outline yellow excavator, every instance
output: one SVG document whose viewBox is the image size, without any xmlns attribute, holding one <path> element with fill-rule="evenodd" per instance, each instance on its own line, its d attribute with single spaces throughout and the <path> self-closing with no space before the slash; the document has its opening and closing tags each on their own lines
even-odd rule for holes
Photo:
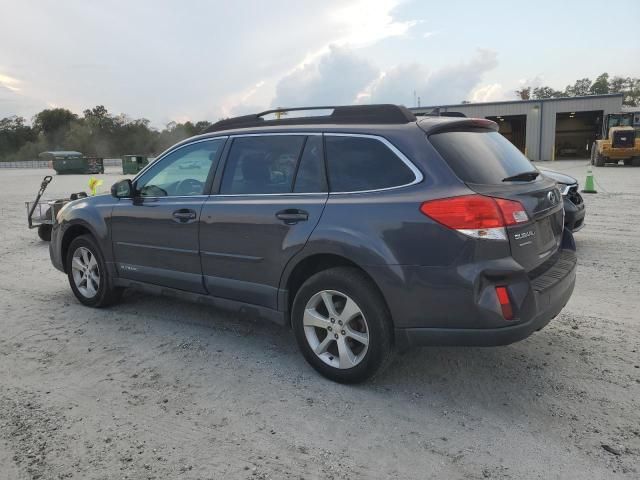
<svg viewBox="0 0 640 480">
<path fill-rule="evenodd" d="M 603 122 L 602 133 L 593 144 L 591 151 L 591 164 L 599 167 L 603 166 L 607 163 L 613 163 L 617 164 L 622 159 L 626 165 L 640 166 L 640 135 L 637 135 L 633 125 L 633 113 L 617 113 L 607 115 Z"/>
</svg>

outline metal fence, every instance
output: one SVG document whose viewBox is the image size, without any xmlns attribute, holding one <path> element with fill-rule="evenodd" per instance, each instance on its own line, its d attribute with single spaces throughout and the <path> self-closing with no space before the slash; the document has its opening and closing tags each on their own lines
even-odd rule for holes
<svg viewBox="0 0 640 480">
<path fill-rule="evenodd" d="M 44 160 L 33 160 L 29 161 L 18 161 L 10 162 L 0 161 L 0 168 L 48 168 L 48 161 Z M 119 158 L 112 158 L 110 159 L 104 159 L 104 166 L 121 166 L 123 161 Z"/>
</svg>

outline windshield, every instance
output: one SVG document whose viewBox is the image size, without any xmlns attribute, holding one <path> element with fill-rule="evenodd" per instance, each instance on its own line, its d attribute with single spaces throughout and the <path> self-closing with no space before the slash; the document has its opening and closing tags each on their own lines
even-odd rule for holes
<svg viewBox="0 0 640 480">
<path fill-rule="evenodd" d="M 632 126 L 632 117 L 630 116 L 612 116 L 610 117 L 609 118 L 609 127 L 624 126 Z"/>
<path fill-rule="evenodd" d="M 536 168 L 511 142 L 497 132 L 475 131 L 454 131 L 435 134 L 429 137 L 430 141 L 460 179 L 468 183 L 487 184 L 500 184 L 504 179 L 528 172 L 536 172 Z"/>
</svg>

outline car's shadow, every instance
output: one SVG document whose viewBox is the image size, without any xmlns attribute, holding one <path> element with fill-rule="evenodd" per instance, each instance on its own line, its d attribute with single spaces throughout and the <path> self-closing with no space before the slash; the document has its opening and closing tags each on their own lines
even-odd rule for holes
<svg viewBox="0 0 640 480">
<path fill-rule="evenodd" d="M 509 346 L 485 348 L 465 347 L 441 347 L 419 348 L 397 355 L 393 363 L 373 380 L 354 386 L 338 385 L 323 378 L 309 367 L 298 351 L 293 334 L 289 329 L 265 321 L 241 317 L 235 313 L 167 297 L 159 297 L 133 291 L 126 293 L 122 303 L 111 308 L 136 324 L 151 323 L 157 327 L 159 321 L 167 330 L 185 338 L 198 338 L 204 335 L 223 336 L 225 342 L 232 342 L 237 354 L 244 357 L 259 358 L 264 355 L 275 377 L 300 379 L 317 394 L 323 391 L 328 395 L 339 393 L 345 389 L 360 395 L 378 394 L 400 396 L 416 402 L 427 401 L 433 405 L 467 405 L 471 403 L 494 404 L 496 408 L 504 409 L 508 405 L 521 404 L 522 411 L 544 391 L 562 389 L 552 358 L 560 346 L 555 344 L 553 335 L 544 330 L 521 342 Z M 214 353 L 215 347 L 205 344 L 203 354 Z"/>
</svg>

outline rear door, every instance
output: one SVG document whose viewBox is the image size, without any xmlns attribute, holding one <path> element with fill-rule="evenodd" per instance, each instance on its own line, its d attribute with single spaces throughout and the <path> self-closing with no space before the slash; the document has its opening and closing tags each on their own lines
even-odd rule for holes
<svg viewBox="0 0 640 480">
<path fill-rule="evenodd" d="M 527 212 L 530 222 L 507 228 L 512 255 L 527 271 L 531 271 L 544 262 L 558 250 L 561 242 L 564 225 L 564 213 L 561 195 L 554 181 L 540 174 L 535 167 L 519 150 L 500 134 L 494 131 L 479 129 L 460 131 L 460 130 L 437 133 L 429 136 L 430 141 L 460 179 L 464 181 L 468 187 L 480 194 L 517 201 L 521 203 Z"/>
<path fill-rule="evenodd" d="M 263 306 L 276 309 L 278 287 L 282 271 L 289 260 L 302 249 L 320 219 L 328 196 L 327 191 L 323 155 L 322 136 L 318 134 L 258 134 L 232 137 L 223 173 L 219 181 L 218 193 L 210 196 L 204 204 L 201 217 L 200 242 L 202 267 L 206 288 L 211 295 Z"/>
</svg>

